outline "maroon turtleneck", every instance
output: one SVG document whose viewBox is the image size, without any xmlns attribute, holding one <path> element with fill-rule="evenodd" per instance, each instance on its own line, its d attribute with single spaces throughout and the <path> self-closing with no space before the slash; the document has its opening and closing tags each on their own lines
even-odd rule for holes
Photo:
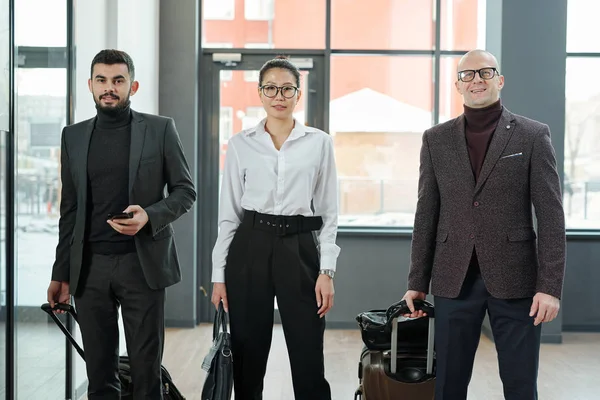
<svg viewBox="0 0 600 400">
<path fill-rule="evenodd" d="M 503 108 L 500 99 L 498 101 L 484 108 L 472 108 L 464 105 L 465 127 L 465 133 L 468 151 L 472 168 L 476 181 L 478 180 L 480 171 L 483 164 L 488 147 L 501 115 Z"/>
<path fill-rule="evenodd" d="M 477 182 L 491 140 L 503 110 L 501 100 L 483 108 L 472 108 L 464 105 L 465 127 L 465 134 L 468 152 L 475 180 Z M 469 273 L 476 275 L 481 273 L 475 248 L 473 252 L 469 267 Z"/>
</svg>

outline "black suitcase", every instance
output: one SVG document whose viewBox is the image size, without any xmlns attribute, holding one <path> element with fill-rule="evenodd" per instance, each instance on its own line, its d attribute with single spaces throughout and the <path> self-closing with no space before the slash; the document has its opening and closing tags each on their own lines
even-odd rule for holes
<svg viewBox="0 0 600 400">
<path fill-rule="evenodd" d="M 120 356 L 119 359 L 118 373 L 121 384 L 121 400 L 133 400 L 133 385 L 131 377 L 129 358 L 126 356 Z M 185 398 L 175 386 L 169 373 L 163 365 L 161 369 L 163 392 L 163 396 L 164 400 L 185 400 Z M 45 303 L 40 307 L 43 311 L 49 314 L 54 321 L 66 336 L 69 341 L 74 347 L 85 362 L 85 355 L 83 350 L 68 330 L 53 311 L 49 303 Z M 57 304 L 55 308 L 68 312 L 77 323 L 77 314 L 75 310 L 71 305 L 65 304 Z"/>
<path fill-rule="evenodd" d="M 359 386 L 355 393 L 355 400 L 434 400 L 435 383 L 434 322 L 434 306 L 428 302 L 415 301 L 415 307 L 427 312 L 427 318 L 407 319 L 401 315 L 409 312 L 404 301 L 395 303 L 386 310 L 374 310 L 362 313 L 357 316 L 364 345 L 360 358 L 358 375 L 359 379 Z"/>
</svg>

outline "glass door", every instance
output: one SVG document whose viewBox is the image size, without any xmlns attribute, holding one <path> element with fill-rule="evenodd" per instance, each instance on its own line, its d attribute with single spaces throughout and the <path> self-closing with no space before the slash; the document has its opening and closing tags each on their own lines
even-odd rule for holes
<svg viewBox="0 0 600 400">
<path fill-rule="evenodd" d="M 211 80 L 203 94 L 201 110 L 202 109 L 203 128 L 210 136 L 210 147 L 217 146 L 218 152 L 212 151 L 212 165 L 219 178 L 215 189 L 219 194 L 221 186 L 221 178 L 228 141 L 234 135 L 244 129 L 254 126 L 266 116 L 258 95 L 258 82 L 259 72 L 264 63 L 275 57 L 271 55 L 243 55 L 239 53 L 216 53 L 204 55 L 202 76 L 212 76 Z M 290 57 L 290 61 L 296 65 L 301 71 L 300 87 L 302 91 L 302 97 L 294 112 L 294 116 L 305 125 L 325 130 L 326 98 L 323 76 L 324 60 L 323 56 L 298 55 Z M 210 271 L 199 271 L 205 282 L 210 282 Z M 216 215 L 209 223 L 215 227 L 209 237 L 216 237 Z M 218 193 L 211 203 L 213 212 L 218 209 Z M 208 249 L 207 253 L 211 251 L 215 240 L 210 243 L 205 243 Z M 210 255 L 206 254 L 203 258 L 210 265 Z M 279 316 L 276 312 L 275 320 L 279 322 Z"/>
</svg>

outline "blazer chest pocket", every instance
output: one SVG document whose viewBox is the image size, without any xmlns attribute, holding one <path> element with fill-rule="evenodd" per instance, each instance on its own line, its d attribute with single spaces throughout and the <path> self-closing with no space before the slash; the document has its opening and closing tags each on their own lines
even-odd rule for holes
<svg viewBox="0 0 600 400">
<path fill-rule="evenodd" d="M 509 242 L 513 242 L 528 241 L 535 240 L 537 237 L 535 231 L 530 228 L 525 229 L 520 229 L 510 230 L 507 235 Z"/>
<path fill-rule="evenodd" d="M 157 161 L 158 157 L 148 157 L 146 158 L 142 158 L 140 161 L 140 165 L 146 165 L 154 163 Z"/>
<path fill-rule="evenodd" d="M 436 236 L 436 242 L 441 243 L 443 243 L 447 241 L 448 236 L 448 232 L 438 232 Z"/>
</svg>

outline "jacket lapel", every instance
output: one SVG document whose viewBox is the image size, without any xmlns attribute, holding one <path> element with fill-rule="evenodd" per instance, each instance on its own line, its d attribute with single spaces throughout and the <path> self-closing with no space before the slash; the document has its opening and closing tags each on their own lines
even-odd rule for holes
<svg viewBox="0 0 600 400">
<path fill-rule="evenodd" d="M 134 184 L 142 153 L 146 130 L 146 124 L 142 116 L 138 113 L 132 110 L 131 139 L 130 146 L 129 169 L 129 192 L 130 196 Z"/>
<path fill-rule="evenodd" d="M 453 142 L 460 166 L 460 173 L 466 176 L 473 187 L 475 187 L 475 179 L 473 174 L 467 147 L 465 132 L 465 122 L 464 115 L 460 115 L 452 126 L 452 142 Z"/>
<path fill-rule="evenodd" d="M 495 131 L 494 131 L 490 145 L 485 157 L 475 189 L 475 193 L 479 191 L 485 182 L 506 146 L 515 129 L 514 119 L 512 114 L 508 110 L 504 109 L 501 116 Z"/>
<path fill-rule="evenodd" d="M 87 172 L 88 155 L 90 142 L 93 130 L 94 130 L 96 119 L 95 117 L 89 120 L 81 137 L 81 152 L 79 153 L 80 161 L 80 167 L 78 170 L 79 179 L 79 183 L 78 190 L 80 190 L 82 194 L 82 198 L 87 199 L 88 176 Z"/>
</svg>

